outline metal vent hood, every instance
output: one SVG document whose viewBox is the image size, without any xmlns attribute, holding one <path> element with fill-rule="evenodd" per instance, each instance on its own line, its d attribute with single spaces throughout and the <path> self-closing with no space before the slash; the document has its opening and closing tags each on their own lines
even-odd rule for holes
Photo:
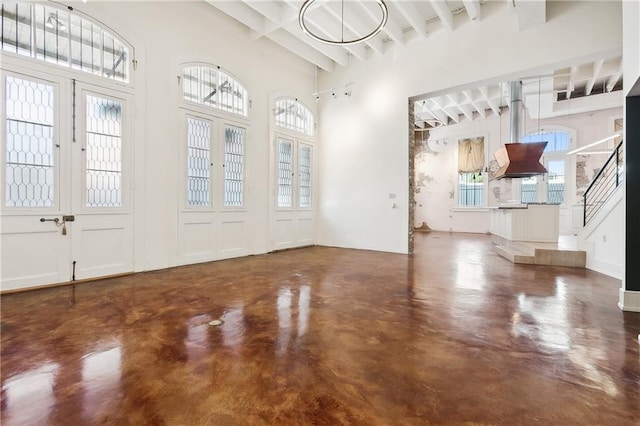
<svg viewBox="0 0 640 426">
<path fill-rule="evenodd" d="M 522 100 L 522 83 L 519 81 L 510 82 L 510 103 L 509 107 L 510 117 L 510 138 L 513 143 L 506 143 L 495 154 L 496 159 L 500 167 L 496 174 L 496 178 L 522 178 L 547 173 L 546 168 L 541 164 L 540 159 L 548 142 L 519 143 L 524 132 L 523 128 L 524 108 Z"/>
</svg>

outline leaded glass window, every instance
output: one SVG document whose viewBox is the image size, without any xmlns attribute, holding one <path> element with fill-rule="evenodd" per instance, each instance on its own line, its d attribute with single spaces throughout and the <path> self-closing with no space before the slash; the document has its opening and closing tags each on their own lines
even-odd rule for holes
<svg viewBox="0 0 640 426">
<path fill-rule="evenodd" d="M 302 208 L 308 208 L 312 206 L 312 147 L 301 143 L 299 150 L 299 206 Z"/>
<path fill-rule="evenodd" d="M 248 116 L 248 92 L 239 82 L 228 73 L 219 68 L 206 65 L 193 65 L 184 67 L 182 73 L 182 78 L 183 98 L 188 101 L 224 111 L 244 116 Z"/>
<path fill-rule="evenodd" d="M 211 122 L 199 118 L 187 117 L 187 206 L 203 207 L 210 206 L 211 194 L 210 195 L 211 169 Z"/>
<path fill-rule="evenodd" d="M 55 98 L 54 87 L 45 83 L 15 77 L 7 76 L 5 82 L 6 122 L 6 167 L 5 206 L 10 207 L 52 207 L 55 203 L 54 165 L 55 160 L 54 121 Z"/>
<path fill-rule="evenodd" d="M 277 148 L 278 152 L 278 178 L 277 176 L 278 185 L 277 204 L 279 208 L 292 208 L 293 186 L 293 142 L 290 140 L 278 138 Z"/>
<path fill-rule="evenodd" d="M 241 128 L 233 126 L 225 126 L 225 150 L 224 173 L 224 206 L 237 207 L 243 206 L 244 182 L 244 152 L 245 130 Z"/>
<path fill-rule="evenodd" d="M 314 117 L 310 110 L 296 99 L 286 98 L 281 98 L 275 101 L 275 121 L 277 126 L 287 129 L 296 131 L 307 135 L 312 136 L 314 132 Z"/>
<path fill-rule="evenodd" d="M 122 142 L 122 131 L 123 107 L 120 101 L 104 98 L 97 96 L 87 95 L 86 101 L 86 206 L 91 207 L 122 207 L 122 173 L 123 169 Z"/>
<path fill-rule="evenodd" d="M 25 56 L 119 81 L 130 82 L 130 49 L 124 40 L 89 19 L 77 16 L 73 11 L 30 2 L 4 2 L 0 4 L 1 30 L 1 47 L 3 51 Z"/>
</svg>

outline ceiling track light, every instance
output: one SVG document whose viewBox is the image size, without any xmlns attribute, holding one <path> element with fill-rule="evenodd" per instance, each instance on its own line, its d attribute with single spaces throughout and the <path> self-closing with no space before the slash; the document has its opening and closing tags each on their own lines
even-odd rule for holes
<svg viewBox="0 0 640 426">
<path fill-rule="evenodd" d="M 374 29 L 370 33 L 358 38 L 346 39 L 344 37 L 345 22 L 344 21 L 344 0 L 341 0 L 341 36 L 339 40 L 326 38 L 319 35 L 310 30 L 305 19 L 310 7 L 319 0 L 306 0 L 299 11 L 299 24 L 305 34 L 317 41 L 327 44 L 341 46 L 345 46 L 357 44 L 368 40 L 374 37 L 383 29 L 387 22 L 388 18 L 388 8 L 383 0 L 372 0 L 379 6 L 381 13 L 381 17 L 380 21 Z"/>
<path fill-rule="evenodd" d="M 339 96 L 342 95 L 346 97 L 351 97 L 352 93 L 350 86 L 355 83 L 348 83 L 343 86 L 339 86 L 318 92 L 312 94 L 317 102 L 319 102 L 323 94 L 329 93 L 333 99 L 338 99 Z"/>
</svg>

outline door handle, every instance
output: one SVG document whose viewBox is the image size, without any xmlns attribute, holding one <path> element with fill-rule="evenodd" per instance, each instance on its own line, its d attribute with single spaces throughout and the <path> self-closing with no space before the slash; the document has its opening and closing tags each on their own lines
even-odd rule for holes
<svg viewBox="0 0 640 426">
<path fill-rule="evenodd" d="M 60 221 L 60 219 L 56 217 L 52 219 L 40 218 L 40 222 L 52 221 L 53 222 L 56 224 L 58 224 Z"/>
</svg>

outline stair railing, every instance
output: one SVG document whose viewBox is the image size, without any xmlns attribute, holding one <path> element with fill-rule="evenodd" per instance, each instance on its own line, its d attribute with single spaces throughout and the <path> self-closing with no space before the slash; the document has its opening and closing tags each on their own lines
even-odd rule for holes
<svg viewBox="0 0 640 426">
<path fill-rule="evenodd" d="M 623 141 L 621 141 L 606 161 L 598 173 L 588 187 L 583 196 L 583 225 L 586 225 L 597 213 L 611 196 L 617 187 L 623 183 L 624 175 L 624 158 Z"/>
</svg>

